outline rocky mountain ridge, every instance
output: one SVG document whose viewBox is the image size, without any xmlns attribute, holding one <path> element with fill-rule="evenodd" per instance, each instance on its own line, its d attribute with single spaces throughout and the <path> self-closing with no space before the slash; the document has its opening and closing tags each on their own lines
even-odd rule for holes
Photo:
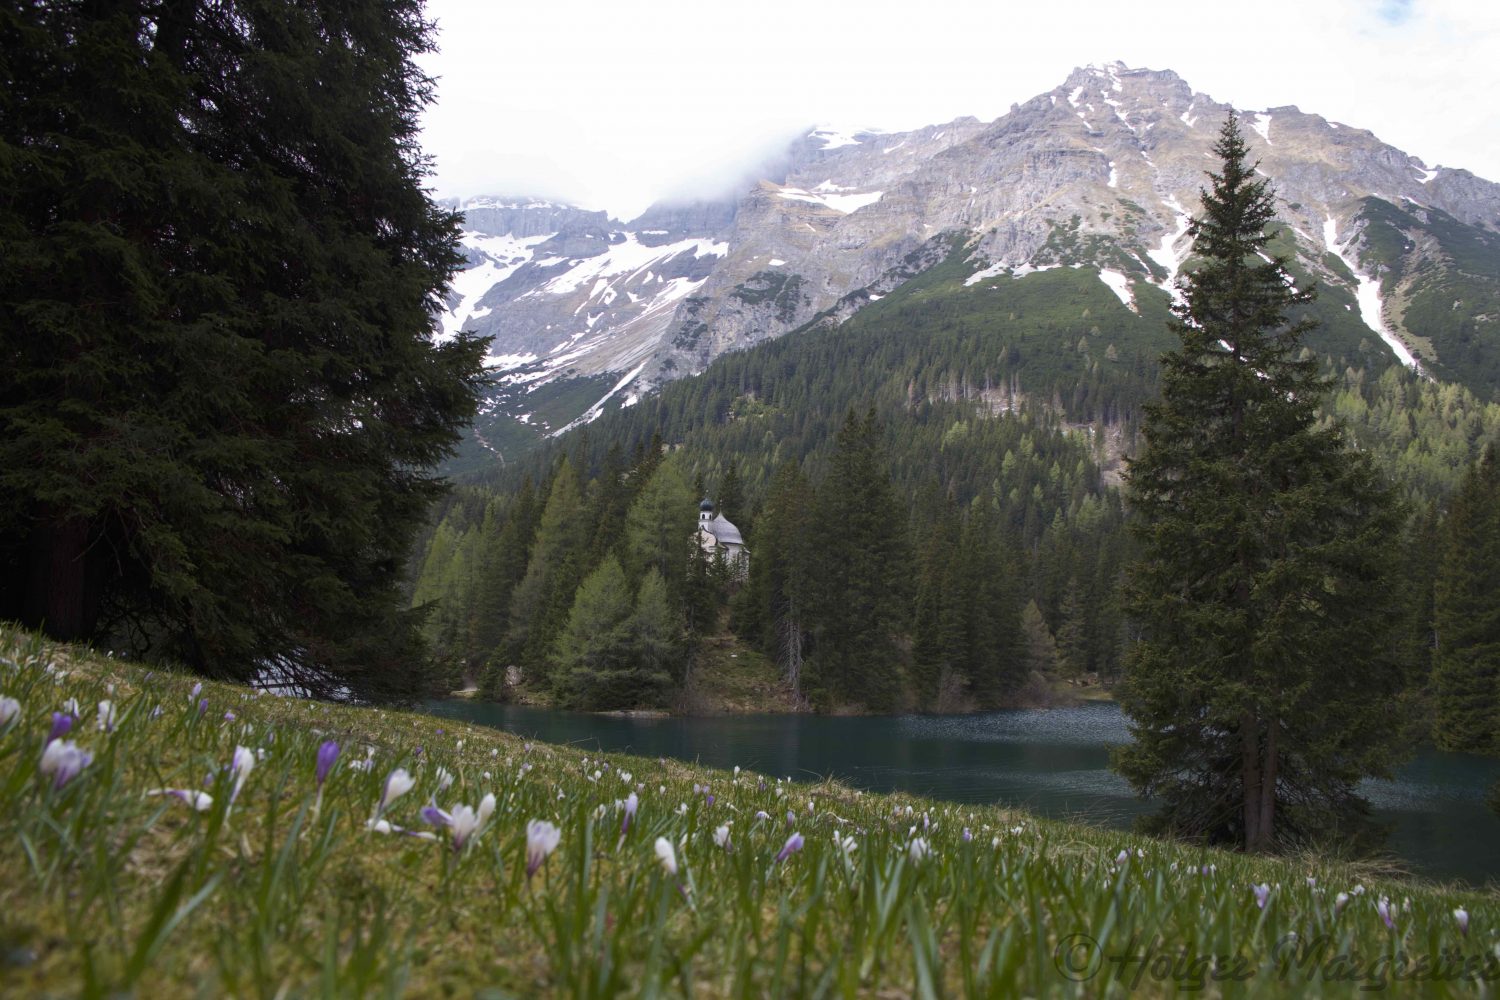
<svg viewBox="0 0 1500 1000">
<path fill-rule="evenodd" d="M 813 322 L 838 323 L 961 247 L 974 267 L 967 284 L 1021 280 L 1036 272 L 1064 266 L 1091 268 L 1128 309 L 1143 295 L 1167 295 L 1188 250 L 1187 219 L 1214 160 L 1209 150 L 1230 107 L 1197 92 L 1173 73 L 1114 65 L 1076 69 L 1062 84 L 987 124 L 969 117 L 904 133 L 813 129 L 793 144 L 776 171 L 724 200 L 656 205 L 631 223 L 540 199 L 478 199 L 462 202 L 469 266 L 458 275 L 441 321 L 445 336 L 462 327 L 492 336 L 499 387 L 489 407 L 550 434 L 618 405 L 629 405 L 649 387 L 700 370 L 719 357 Z M 1259 170 L 1272 180 L 1300 264 L 1315 278 L 1353 293 L 1362 318 L 1403 363 L 1440 367 L 1458 348 L 1416 325 L 1413 302 L 1453 294 L 1453 311 L 1474 311 L 1467 338 L 1493 336 L 1500 308 L 1487 305 L 1500 285 L 1500 186 L 1458 169 L 1431 167 L 1360 129 L 1287 107 L 1240 113 Z M 535 420 L 526 397 L 568 378 L 589 380 L 591 389 L 545 421 Z"/>
</svg>

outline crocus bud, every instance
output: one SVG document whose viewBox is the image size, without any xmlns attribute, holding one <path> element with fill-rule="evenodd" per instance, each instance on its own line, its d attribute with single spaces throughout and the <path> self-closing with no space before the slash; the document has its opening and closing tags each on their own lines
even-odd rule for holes
<svg viewBox="0 0 1500 1000">
<path fill-rule="evenodd" d="M 560 841 L 560 830 L 550 822 L 532 819 L 527 826 L 527 877 L 530 878 L 556 848 Z"/>
<path fill-rule="evenodd" d="M 461 850 L 466 842 L 479 827 L 481 823 L 479 815 L 468 805 L 462 804 L 455 807 L 452 814 L 451 824 L 454 850 Z"/>
<path fill-rule="evenodd" d="M 1462 906 L 1453 910 L 1453 916 L 1459 928 L 1462 935 L 1467 936 L 1469 927 L 1469 914 Z"/>
<path fill-rule="evenodd" d="M 664 837 L 658 837 L 655 842 L 655 852 L 666 873 L 675 877 L 678 872 L 677 862 L 674 848 L 670 841 Z"/>
<path fill-rule="evenodd" d="M 804 844 L 804 839 L 802 835 L 794 832 L 787 840 L 775 859 L 778 862 L 783 862 L 792 854 L 801 850 Z"/>
<path fill-rule="evenodd" d="M 385 811 L 395 800 L 409 791 L 414 787 L 415 781 L 404 768 L 397 768 L 389 774 L 386 780 L 376 813 L 377 817 Z"/>
<path fill-rule="evenodd" d="M 623 802 L 623 813 L 621 829 L 622 838 L 633 823 L 639 804 L 639 800 L 636 792 L 631 792 Z"/>
<path fill-rule="evenodd" d="M 316 783 L 321 788 L 338 757 L 340 752 L 339 744 L 333 741 L 327 741 L 320 746 L 316 758 Z"/>
<path fill-rule="evenodd" d="M 20 703 L 17 699 L 7 696 L 0 696 L 0 726 L 7 725 L 20 715 L 21 707 Z"/>
<path fill-rule="evenodd" d="M 51 716 L 52 723 L 46 743 L 49 744 L 67 734 L 73 725 L 74 717 L 66 713 L 53 712 Z"/>
</svg>

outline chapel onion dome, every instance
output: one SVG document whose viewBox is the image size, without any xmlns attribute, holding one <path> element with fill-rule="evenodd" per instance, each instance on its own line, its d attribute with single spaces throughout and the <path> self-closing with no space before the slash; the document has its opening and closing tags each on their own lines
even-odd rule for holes
<svg viewBox="0 0 1500 1000">
<path fill-rule="evenodd" d="M 714 504 L 712 500 L 705 498 L 700 502 L 700 512 L 712 512 L 714 509 Z"/>
</svg>

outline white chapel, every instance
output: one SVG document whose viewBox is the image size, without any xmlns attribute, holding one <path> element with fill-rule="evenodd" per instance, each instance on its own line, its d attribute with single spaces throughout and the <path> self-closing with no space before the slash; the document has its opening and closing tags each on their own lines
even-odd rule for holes
<svg viewBox="0 0 1500 1000">
<path fill-rule="evenodd" d="M 743 581 L 748 573 L 749 554 L 739 529 L 726 518 L 715 513 L 715 503 L 706 497 L 699 505 L 698 540 L 704 553 L 711 558 L 722 556 L 734 579 Z"/>
</svg>

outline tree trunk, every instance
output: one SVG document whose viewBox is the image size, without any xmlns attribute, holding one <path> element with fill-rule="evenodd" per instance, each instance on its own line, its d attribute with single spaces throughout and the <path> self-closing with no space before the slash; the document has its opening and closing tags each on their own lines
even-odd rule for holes
<svg viewBox="0 0 1500 1000">
<path fill-rule="evenodd" d="M 60 640 L 75 640 L 91 636 L 97 624 L 101 583 L 97 555 L 91 552 L 90 524 L 83 518 L 72 517 L 56 521 L 45 521 L 32 531 L 26 590 L 24 597 L 24 622 Z"/>
<path fill-rule="evenodd" d="M 1276 791 L 1278 771 L 1278 742 L 1277 737 L 1279 726 L 1274 718 L 1267 726 L 1266 742 L 1260 778 L 1259 803 L 1259 827 L 1262 839 L 1261 849 L 1270 850 L 1274 844 Z"/>
<path fill-rule="evenodd" d="M 1258 722 L 1253 712 L 1244 711 L 1240 721 L 1240 731 L 1242 762 L 1242 811 L 1244 830 L 1244 846 L 1246 851 L 1253 852 L 1263 850 L 1266 844 L 1266 832 L 1262 826 L 1261 794 L 1262 770 Z"/>
<path fill-rule="evenodd" d="M 787 608 L 778 624 L 788 679 L 791 685 L 794 699 L 801 701 L 800 680 L 801 676 L 803 645 L 802 631 L 795 604 L 789 600 Z"/>
</svg>

